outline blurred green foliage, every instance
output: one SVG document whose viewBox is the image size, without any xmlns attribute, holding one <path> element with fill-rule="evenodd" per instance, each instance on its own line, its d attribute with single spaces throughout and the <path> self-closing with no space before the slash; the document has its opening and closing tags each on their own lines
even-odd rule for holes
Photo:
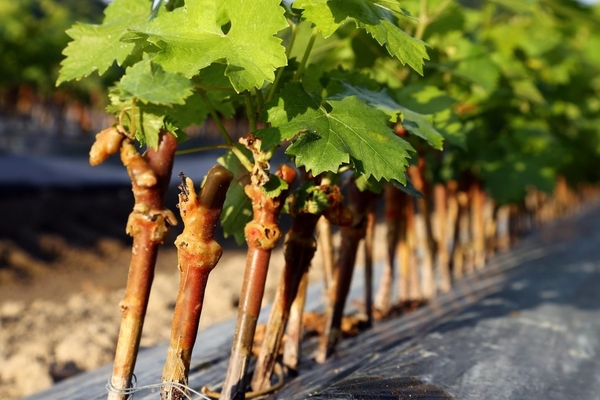
<svg viewBox="0 0 600 400">
<path fill-rule="evenodd" d="M 87 0 L 83 1 L 75 0 L 0 0 L 0 90 L 6 90 L 25 84 L 32 86 L 39 94 L 49 94 L 54 89 L 60 62 L 64 57 L 62 51 L 70 39 L 65 32 L 75 21 L 98 22 L 102 19 L 102 12 L 106 5 L 102 0 Z M 78 85 L 80 90 L 86 90 L 98 86 L 99 81 L 88 80 L 85 87 Z"/>
</svg>

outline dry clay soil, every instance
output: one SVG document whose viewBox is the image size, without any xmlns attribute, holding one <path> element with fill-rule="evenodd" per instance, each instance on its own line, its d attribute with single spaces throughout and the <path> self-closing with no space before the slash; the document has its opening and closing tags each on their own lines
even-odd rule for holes
<svg viewBox="0 0 600 400">
<path fill-rule="evenodd" d="M 118 306 L 124 292 L 130 256 L 130 239 L 123 230 L 133 202 L 130 189 L 126 187 L 113 187 L 78 189 L 35 189 L 11 187 L 0 187 L 0 303 L 0 397 L 7 400 L 14 399 L 42 390 L 63 379 L 111 362 L 118 333 L 120 318 Z M 160 250 L 141 346 L 147 347 L 168 340 L 179 278 L 177 270 L 176 250 L 172 244 L 182 226 L 171 227 L 170 236 Z M 223 240 L 225 251 L 220 263 L 210 276 L 201 319 L 201 328 L 235 316 L 245 263 L 245 251 L 231 240 Z M 264 301 L 272 300 L 283 263 L 282 251 L 280 247 L 273 255 Z M 317 253 L 311 272 L 311 280 L 319 279 L 320 261 Z M 168 194 L 167 204 L 175 212 L 176 192 Z"/>
</svg>

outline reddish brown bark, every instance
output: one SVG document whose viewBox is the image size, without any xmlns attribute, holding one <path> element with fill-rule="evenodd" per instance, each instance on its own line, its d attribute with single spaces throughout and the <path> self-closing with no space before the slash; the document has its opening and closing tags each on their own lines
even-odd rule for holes
<svg viewBox="0 0 600 400">
<path fill-rule="evenodd" d="M 455 234 L 453 256 L 453 275 L 455 279 L 461 278 L 466 273 L 470 272 L 472 265 L 469 246 L 471 238 L 470 239 L 468 204 L 468 195 L 463 192 L 458 192 L 456 196 L 458 205 L 458 209 Z"/>
<path fill-rule="evenodd" d="M 412 300 L 419 301 L 423 300 L 421 285 L 415 258 L 416 245 L 415 240 L 415 210 L 414 201 L 412 197 L 405 194 L 404 213 L 404 226 L 400 225 L 400 239 L 398 243 L 397 252 L 400 269 L 400 296 L 399 298 L 401 302 Z"/>
<path fill-rule="evenodd" d="M 365 281 L 364 279 L 365 289 L 364 293 L 365 299 L 365 303 L 366 327 L 371 327 L 373 320 L 373 271 L 374 249 L 374 240 L 376 220 L 375 199 L 374 197 L 370 202 L 367 212 L 366 219 L 366 227 L 364 241 L 364 258 Z"/>
<path fill-rule="evenodd" d="M 284 342 L 283 361 L 284 366 L 288 369 L 288 371 L 296 372 L 298 369 L 300 358 L 301 342 L 303 335 L 303 318 L 308 286 L 308 271 L 306 271 L 301 280 L 297 295 L 292 304 L 289 317 L 287 329 L 287 338 Z"/>
<path fill-rule="evenodd" d="M 342 317 L 352 278 L 359 243 L 364 238 L 366 230 L 366 214 L 374 195 L 370 191 L 360 192 L 352 180 L 349 190 L 348 206 L 353 215 L 352 224 L 341 229 L 341 239 L 340 252 L 336 262 L 335 278 L 330 291 L 330 303 L 327 307 L 325 329 L 320 341 L 316 357 L 317 362 L 323 363 L 332 353 L 340 337 Z"/>
<path fill-rule="evenodd" d="M 473 256 L 473 262 L 475 269 L 482 269 L 485 265 L 485 238 L 484 234 L 485 230 L 484 223 L 484 200 L 485 196 L 480 183 L 476 181 L 471 184 L 469 192 L 470 202 L 471 241 Z"/>
<path fill-rule="evenodd" d="M 307 272 L 316 249 L 316 245 L 313 236 L 319 216 L 312 214 L 303 214 L 295 217 L 291 230 L 286 236 L 284 257 L 286 262 L 277 290 L 267 325 L 265 336 L 261 347 L 251 385 L 253 391 L 264 389 L 270 385 L 270 380 L 280 348 L 292 303 L 296 297 L 302 276 Z"/>
<path fill-rule="evenodd" d="M 449 291 L 451 287 L 451 282 L 449 264 L 447 225 L 447 211 L 446 188 L 443 184 L 436 184 L 434 187 L 433 193 L 436 223 L 436 227 L 437 227 L 435 236 L 437 244 L 436 247 L 437 251 L 436 260 L 436 273 L 439 290 L 443 293 Z"/>
<path fill-rule="evenodd" d="M 260 311 L 271 252 L 279 241 L 281 234 L 278 224 L 278 219 L 287 191 L 275 197 L 268 197 L 261 187 L 254 183 L 245 187 L 246 193 L 252 201 L 253 215 L 253 220 L 246 225 L 245 236 L 248 246 L 248 252 L 236 327 L 230 360 L 221 396 L 222 399 L 243 399 L 246 388 L 246 372 L 249 360 L 252 354 L 252 347 L 256 326 Z M 289 166 L 281 165 L 276 174 L 291 186 L 296 177 L 296 171 Z"/>
<path fill-rule="evenodd" d="M 510 227 L 509 229 L 510 221 L 510 206 L 504 205 L 499 207 L 496 213 L 496 245 L 499 251 L 507 251 L 510 247 Z"/>
<path fill-rule="evenodd" d="M 448 181 L 446 184 L 447 212 L 446 227 L 447 225 L 446 234 L 446 242 L 448 243 L 450 250 L 448 257 L 451 265 L 450 272 L 452 276 L 455 267 L 453 261 L 457 244 L 456 239 L 457 224 L 459 211 L 459 207 L 457 195 L 457 181 Z"/>
<path fill-rule="evenodd" d="M 285 265 L 275 297 L 267 325 L 265 335 L 257 361 L 251 385 L 253 391 L 264 390 L 269 386 L 271 377 L 282 341 L 292 304 L 298 294 L 298 290 L 301 280 L 307 273 L 316 249 L 314 235 L 317 223 L 322 213 L 331 218 L 336 218 L 337 214 L 332 216 L 330 210 L 338 210 L 342 202 L 342 196 L 337 186 L 314 186 L 314 193 L 324 194 L 327 198 L 328 208 L 316 211 L 306 208 L 306 203 L 299 204 L 296 197 L 292 196 L 289 207 L 293 220 L 292 227 L 286 236 L 284 257 Z"/>
<path fill-rule="evenodd" d="M 417 199 L 419 221 L 423 226 L 418 226 L 416 232 L 417 246 L 423 249 L 420 265 L 422 281 L 422 294 L 423 298 L 428 299 L 435 297 L 436 287 L 434 278 L 433 263 L 433 259 L 436 245 L 434 239 L 431 221 L 431 212 L 429 204 L 429 188 L 426 181 L 424 173 L 425 169 L 425 162 L 423 157 L 419 157 L 419 166 L 409 166 L 407 172 L 415 188 L 423 194 L 423 197 Z M 424 232 L 420 229 L 424 228 Z"/>
<path fill-rule="evenodd" d="M 164 208 L 164 196 L 170 179 L 174 154 L 177 144 L 174 136 L 163 131 L 157 150 L 149 149 L 144 156 L 140 156 L 130 139 L 124 139 L 121 148 L 121 160 L 126 167 L 132 180 L 132 188 L 135 199 L 134 209 L 127 222 L 127 233 L 133 236 L 132 255 L 125 295 L 120 305 L 122 317 L 111 380 L 112 389 L 107 398 L 123 400 L 129 396 L 121 392 L 130 386 L 138 350 L 153 277 L 158 245 L 164 242 L 167 232 L 167 224 L 176 225 L 176 219 L 172 212 Z"/>
<path fill-rule="evenodd" d="M 164 400 L 181 400 L 189 397 L 189 393 L 172 384 L 187 385 L 192 352 L 195 342 L 204 299 L 204 295 L 209 274 L 218 262 L 222 254 L 222 248 L 213 237 L 225 198 L 226 193 L 233 176 L 228 170 L 220 166 L 214 166 L 208 173 L 200 195 L 196 194 L 192 180 L 184 177 L 179 196 L 179 210 L 185 226 L 183 231 L 177 238 L 175 242 L 178 252 L 178 266 L 180 273 L 180 285 L 173 318 L 170 343 L 162 375 L 163 386 L 160 397 Z"/>
<path fill-rule="evenodd" d="M 494 215 L 495 204 L 492 198 L 486 195 L 484 202 L 484 225 L 485 247 L 485 252 L 487 259 L 493 256 L 496 250 L 496 221 Z"/>
<path fill-rule="evenodd" d="M 318 249 L 321 255 L 323 268 L 324 280 L 324 287 L 325 297 L 326 297 L 333 280 L 334 270 L 334 248 L 332 240 L 331 222 L 322 216 L 317 224 L 318 237 L 317 235 L 318 245 Z"/>
<path fill-rule="evenodd" d="M 391 308 L 391 298 L 394 279 L 394 265 L 396 257 L 396 248 L 400 239 L 400 232 L 401 220 L 404 220 L 404 207 L 403 203 L 405 196 L 401 190 L 391 185 L 386 185 L 384 189 L 384 215 L 387 232 L 386 235 L 386 257 L 382 276 L 375 300 L 375 307 L 382 316 L 387 316 Z M 406 221 L 402 221 L 403 227 Z"/>
</svg>

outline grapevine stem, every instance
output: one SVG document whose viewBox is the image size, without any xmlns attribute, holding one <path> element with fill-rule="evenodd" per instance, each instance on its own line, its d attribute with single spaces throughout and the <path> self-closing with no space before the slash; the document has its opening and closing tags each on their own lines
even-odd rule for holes
<svg viewBox="0 0 600 400">
<path fill-rule="evenodd" d="M 132 98 L 131 112 L 130 123 L 130 127 L 129 131 L 131 132 L 133 138 L 136 134 L 136 125 L 135 121 L 136 105 L 136 99 Z"/>
<path fill-rule="evenodd" d="M 280 81 L 284 71 L 285 71 L 285 67 L 280 67 L 277 72 L 275 79 L 269 90 L 266 100 L 266 102 L 270 101 L 274 96 L 278 87 Z M 291 22 L 291 28 L 292 32 L 290 40 L 289 45 L 286 50 L 286 57 L 288 61 L 297 35 L 297 24 Z"/>
<path fill-rule="evenodd" d="M 323 212 L 330 217 L 331 211 L 343 208 L 342 198 L 339 188 L 327 186 L 314 187 L 327 196 L 328 202 L 327 208 L 316 212 L 306 209 L 303 203 L 289 202 L 290 213 L 293 217 L 292 227 L 286 236 L 284 257 L 285 265 L 268 321 L 266 331 L 257 361 L 251 385 L 253 390 L 259 390 L 269 386 L 277 357 L 283 340 L 285 329 L 289 319 L 292 305 L 298 296 L 302 297 L 306 293 L 298 291 L 302 280 L 307 274 L 316 249 L 314 234 L 318 222 Z M 294 340 L 299 340 L 301 330 L 296 327 Z M 305 304 L 301 298 L 300 303 Z M 302 310 L 296 310 L 301 314 Z"/>
<path fill-rule="evenodd" d="M 252 132 L 256 131 L 257 127 L 256 116 L 255 110 L 253 108 L 251 95 L 250 91 L 246 90 L 244 93 L 244 97 L 247 116 L 249 121 L 250 132 Z"/>
<path fill-rule="evenodd" d="M 470 220 L 471 224 L 472 240 L 474 266 L 477 270 L 483 268 L 485 264 L 485 248 L 484 225 L 483 216 L 484 194 L 478 181 L 472 183 L 469 191 L 469 195 L 471 199 L 470 208 L 471 216 Z"/>
<path fill-rule="evenodd" d="M 423 193 L 424 197 L 417 199 L 418 211 L 418 217 L 423 223 L 420 228 L 416 233 L 418 240 L 418 246 L 422 246 L 424 250 L 424 254 L 422 258 L 421 272 L 422 276 L 423 294 L 427 299 L 434 298 L 436 289 L 434 284 L 433 263 L 433 257 L 436 252 L 436 243 L 433 236 L 429 203 L 425 198 L 429 198 L 429 186 L 424 175 L 425 161 L 424 157 L 419 156 L 419 166 L 410 166 L 407 171 L 416 189 Z"/>
<path fill-rule="evenodd" d="M 451 2 L 451 0 L 445 0 L 445 1 L 439 4 L 435 11 L 431 16 L 430 20 L 435 20 Z"/>
<path fill-rule="evenodd" d="M 384 190 L 384 213 L 387 232 L 386 237 L 387 251 L 383 274 L 380 283 L 375 302 L 375 307 L 382 316 L 388 316 L 391 307 L 390 303 L 394 276 L 395 250 L 400 237 L 400 220 L 404 217 L 402 214 L 404 198 L 403 193 L 397 188 L 388 183 Z"/>
<path fill-rule="evenodd" d="M 204 90 L 199 90 L 198 92 L 204 101 L 208 109 L 211 116 L 215 122 L 220 132 L 227 144 L 233 144 L 233 141 L 227 130 L 223 124 L 216 111 L 212 106 L 209 99 Z"/>
<path fill-rule="evenodd" d="M 209 274 L 218 262 L 222 254 L 222 248 L 214 238 L 214 234 L 230 182 L 233 178 L 233 174 L 219 164 L 209 170 L 201 192 L 197 194 L 191 179 L 182 175 L 183 182 L 180 187 L 179 202 L 180 213 L 185 226 L 183 231 L 177 238 L 175 242 L 178 249 L 178 265 L 180 273 L 180 285 L 173 317 L 170 344 L 162 375 L 163 386 L 161 390 L 161 400 L 178 400 L 185 397 L 173 383 L 187 385 L 192 352 L 196 339 L 206 286 Z"/>
<path fill-rule="evenodd" d="M 329 291 L 330 301 L 325 312 L 326 316 L 325 328 L 320 340 L 316 356 L 316 361 L 321 364 L 332 354 L 341 335 L 341 326 L 344 308 L 349 291 L 355 264 L 356 254 L 360 241 L 364 239 L 366 231 L 366 217 L 367 211 L 373 199 L 372 193 L 367 191 L 361 193 L 352 179 L 348 189 L 348 206 L 352 213 L 352 224 L 341 228 L 341 245 L 336 264 L 335 278 L 332 286 Z"/>
<path fill-rule="evenodd" d="M 236 156 L 245 169 L 250 172 L 252 171 L 254 167 L 253 164 L 239 148 L 235 146 L 232 146 L 231 149 L 232 153 Z"/>
<path fill-rule="evenodd" d="M 246 388 L 246 370 L 250 359 L 256 326 L 260 311 L 271 252 L 278 242 L 281 235 L 278 225 L 278 219 L 287 191 L 282 192 L 278 197 L 268 197 L 258 185 L 251 184 L 245 187 L 245 192 L 252 201 L 253 215 L 253 220 L 245 226 L 245 236 L 248 247 L 246 266 L 240 299 L 237 321 L 231 354 L 221 398 L 231 400 L 243 399 Z M 286 165 L 281 165 L 276 174 L 291 186 L 296 177 L 296 170 Z"/>
<path fill-rule="evenodd" d="M 414 218 L 412 206 L 414 201 L 407 194 L 402 192 L 398 188 L 399 215 L 398 224 L 398 240 L 396 244 L 394 257 L 398 259 L 399 270 L 398 268 L 399 294 L 398 299 L 400 303 L 413 299 L 412 292 L 417 289 L 417 284 L 412 285 L 411 274 L 412 267 L 411 264 L 411 249 L 410 242 L 411 238 L 409 229 L 412 229 L 414 225 Z"/>
<path fill-rule="evenodd" d="M 256 90 L 256 96 L 257 104 L 256 111 L 257 115 L 260 115 L 264 107 L 264 105 L 265 103 L 263 94 L 261 90 Z"/>
<path fill-rule="evenodd" d="M 318 28 L 314 27 L 311 36 L 304 53 L 300 64 L 294 76 L 294 80 L 298 80 L 301 78 L 307 63 L 309 57 L 313 47 L 318 34 Z"/>
<path fill-rule="evenodd" d="M 324 274 L 324 293 L 325 301 L 328 301 L 328 292 L 333 282 L 334 270 L 334 252 L 332 239 L 331 224 L 325 217 L 322 217 L 317 224 L 318 238 L 318 248 L 322 257 L 322 261 Z"/>
<path fill-rule="evenodd" d="M 432 21 L 436 19 L 450 3 L 450 0 L 446 0 L 439 4 L 435 11 L 430 15 L 428 15 L 427 10 L 427 0 L 421 0 L 420 2 L 419 21 L 415 33 L 414 37 L 417 39 L 422 40 L 426 29 Z"/>
<path fill-rule="evenodd" d="M 437 243 L 436 268 L 439 287 L 440 292 L 445 293 L 451 289 L 451 284 L 449 268 L 449 258 L 447 244 L 447 229 L 446 225 L 447 221 L 447 212 L 446 187 L 442 184 L 436 184 L 434 187 L 433 193 L 435 213 L 435 217 L 437 221 L 435 235 Z"/>
<path fill-rule="evenodd" d="M 305 271 L 299 286 L 297 294 L 291 306 L 287 329 L 286 333 L 287 337 L 284 342 L 283 357 L 283 365 L 290 371 L 297 372 L 300 360 L 301 347 L 301 343 L 303 335 L 303 318 L 306 301 L 308 282 L 308 271 Z"/>
<path fill-rule="evenodd" d="M 225 92 L 236 92 L 234 91 L 236 90 L 231 87 L 227 87 L 211 85 L 203 84 L 196 84 L 195 86 L 197 89 L 204 90 L 227 91 Z"/>
<path fill-rule="evenodd" d="M 294 216 L 292 228 L 286 236 L 285 247 L 285 265 L 267 324 L 267 328 L 257 361 L 256 368 L 251 382 L 253 390 L 260 390 L 269 387 L 272 373 L 282 342 L 284 333 L 289 317 L 290 310 L 293 302 L 297 295 L 299 286 L 303 276 L 308 270 L 316 249 L 316 244 L 313 238 L 319 215 L 304 213 Z"/>
<path fill-rule="evenodd" d="M 188 149 L 180 150 L 175 153 L 176 155 L 180 155 L 193 153 L 197 152 L 208 151 L 218 149 L 232 149 L 233 146 L 230 144 L 219 144 L 217 145 L 213 145 L 196 147 Z"/>
<path fill-rule="evenodd" d="M 150 290 L 154 275 L 154 268 L 159 244 L 163 242 L 167 232 L 167 226 L 176 224 L 175 216 L 168 210 L 164 208 L 164 196 L 167 189 L 173 163 L 173 156 L 177 145 L 175 136 L 163 131 L 157 150 L 149 149 L 145 156 L 140 155 L 131 141 L 127 138 L 121 146 L 121 158 L 132 180 L 132 189 L 135 199 L 135 205 L 127 223 L 127 233 L 133 236 L 132 255 L 126 288 L 124 297 L 120 304 L 122 316 L 111 380 L 111 384 L 116 390 L 109 393 L 109 400 L 124 400 L 124 395 L 118 391 L 129 387 L 136 361 Z"/>
<path fill-rule="evenodd" d="M 429 23 L 429 18 L 427 14 L 427 0 L 420 0 L 419 22 L 416 29 L 414 36 L 416 39 L 421 40 L 427 27 Z"/>
<path fill-rule="evenodd" d="M 374 239 L 376 219 L 375 201 L 372 200 L 369 205 L 366 214 L 366 221 L 365 234 L 363 242 L 364 246 L 364 260 L 365 282 L 365 313 L 367 318 L 366 325 L 370 327 L 373 321 L 373 270 L 374 248 Z"/>
</svg>

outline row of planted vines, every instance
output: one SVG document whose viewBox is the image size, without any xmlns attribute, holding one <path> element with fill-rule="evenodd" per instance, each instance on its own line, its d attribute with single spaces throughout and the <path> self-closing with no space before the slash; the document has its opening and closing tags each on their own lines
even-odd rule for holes
<svg viewBox="0 0 600 400">
<path fill-rule="evenodd" d="M 308 271 L 317 250 L 322 254 L 326 293 L 316 363 L 333 356 L 341 336 L 345 305 L 356 264 L 365 265 L 365 326 L 401 307 L 421 303 L 451 289 L 454 281 L 483 267 L 492 253 L 505 248 L 526 230 L 597 196 L 593 185 L 600 177 L 595 161 L 600 155 L 600 9 L 565 0 L 512 1 L 390 0 L 265 0 L 260 2 L 195 0 L 181 1 L 116 0 L 107 7 L 102 25 L 77 24 L 67 32 L 74 39 L 66 48 L 58 83 L 105 73 L 116 65 L 123 67 L 122 77 L 109 91 L 109 110 L 119 122 L 98 135 L 90 156 L 93 165 L 118 152 L 131 177 L 135 204 L 126 228 L 134 240 L 127 290 L 121 305 L 122 321 L 109 393 L 111 399 L 126 399 L 132 379 L 157 252 L 176 216 L 163 202 L 178 144 L 186 139 L 185 128 L 213 119 L 223 138 L 222 144 L 195 150 L 222 149 L 223 154 L 198 191 L 189 177 L 182 175 L 178 208 L 185 227 L 177 241 L 181 282 L 173 319 L 171 343 L 163 373 L 162 399 L 184 399 L 191 358 L 203 302 L 205 284 L 223 252 L 213 236 L 219 219 L 224 233 L 247 245 L 247 260 L 228 370 L 223 382 L 213 382 L 219 393 L 205 392 L 223 399 L 239 399 L 276 390 L 298 366 Z M 284 245 L 285 264 L 259 352 L 252 352 L 272 249 Z M 374 230 L 386 229 L 386 257 L 381 282 L 372 282 Z M 247 130 L 238 142 L 222 122 L 230 117 L 247 120 Z M 283 212 L 293 218 L 290 231 L 282 232 L 278 221 Z M 332 232 L 339 232 L 340 246 L 333 247 Z M 198 183 L 196 171 L 184 171 Z M 376 224 L 379 210 L 385 224 Z"/>
</svg>

